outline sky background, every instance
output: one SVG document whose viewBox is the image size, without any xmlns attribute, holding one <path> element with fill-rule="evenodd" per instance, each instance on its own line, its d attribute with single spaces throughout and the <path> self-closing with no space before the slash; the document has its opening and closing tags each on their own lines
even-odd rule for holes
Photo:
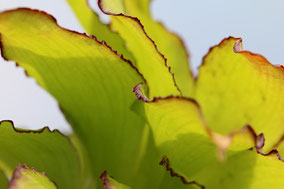
<svg viewBox="0 0 284 189">
<path fill-rule="evenodd" d="M 202 58 L 208 51 L 210 47 L 216 45 L 224 38 L 229 36 L 242 37 L 243 41 L 244 49 L 261 54 L 267 58 L 273 64 L 284 64 L 284 0 L 238 0 L 238 1 L 226 0 L 154 0 L 152 4 L 152 11 L 153 15 L 157 20 L 161 21 L 172 31 L 179 34 L 183 39 L 190 54 L 191 66 L 196 74 Z M 48 126 L 53 129 L 56 128 L 69 133 L 71 130 L 63 115 L 59 110 L 56 101 L 40 87 L 36 83 L 34 79 L 26 77 L 22 68 L 16 67 L 14 63 L 10 62 L 9 63 L 0 58 L 0 120 L 13 120 L 16 126 L 24 128 L 31 128 L 36 129 Z M 43 10 L 53 15 L 58 21 L 59 25 L 69 29 L 84 32 L 75 16 L 64 0 L 0 0 L 0 11 L 21 7 L 28 7 Z M 90 0 L 93 8 L 97 11 L 95 1 L 97 0 Z"/>
</svg>

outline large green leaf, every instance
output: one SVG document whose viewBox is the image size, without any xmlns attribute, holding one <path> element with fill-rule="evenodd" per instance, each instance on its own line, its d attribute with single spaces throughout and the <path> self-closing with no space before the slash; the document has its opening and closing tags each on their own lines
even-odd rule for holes
<svg viewBox="0 0 284 189">
<path fill-rule="evenodd" d="M 132 16 L 137 17 L 141 21 L 145 28 L 145 30 L 154 41 L 157 45 L 159 50 L 164 54 L 168 61 L 167 60 L 168 65 L 172 68 L 172 72 L 175 74 L 175 78 L 178 86 L 181 89 L 183 96 L 192 97 L 194 90 L 194 81 L 193 76 L 189 68 L 189 61 L 188 63 L 189 56 L 186 48 L 181 38 L 177 35 L 167 30 L 164 25 L 160 22 L 156 22 L 151 16 L 150 7 L 151 0 L 125 0 L 125 4 L 126 14 Z"/>
<path fill-rule="evenodd" d="M 111 27 L 119 32 L 124 39 L 129 45 L 129 50 L 132 51 L 136 59 L 140 53 L 142 61 L 137 58 L 138 64 L 142 64 L 143 68 L 146 63 L 144 63 L 142 58 L 145 57 L 153 56 L 155 50 L 150 50 L 149 47 L 145 47 L 145 45 L 138 43 L 138 39 L 143 37 L 143 34 L 138 35 L 140 30 L 146 31 L 150 38 L 154 41 L 157 46 L 158 50 L 167 58 L 167 65 L 171 66 L 171 70 L 175 75 L 175 80 L 183 95 L 188 97 L 192 97 L 194 89 L 194 82 L 193 77 L 189 69 L 188 55 L 185 47 L 182 41 L 178 36 L 173 33 L 169 32 L 162 24 L 153 20 L 151 16 L 149 8 L 150 0 L 100 0 L 99 3 L 102 9 L 108 14 L 112 14 L 112 22 Z M 131 41 L 132 38 L 128 38 L 128 34 L 133 30 L 134 34 L 136 40 Z M 118 13 L 123 13 L 124 15 L 131 16 L 125 19 L 126 16 L 121 15 Z M 146 52 L 141 52 L 142 48 L 142 51 L 151 51 L 147 55 Z M 137 22 L 142 26 L 139 26 L 135 23 Z M 148 57 L 146 61 L 149 61 Z M 148 62 L 153 63 L 153 61 Z M 134 18 L 137 17 L 138 19 Z"/>
<path fill-rule="evenodd" d="M 156 96 L 180 95 L 180 92 L 175 83 L 174 76 L 167 65 L 167 61 L 163 54 L 160 53 L 156 45 L 153 40 L 149 37 L 145 31 L 143 26 L 140 21 L 136 18 L 128 16 L 121 14 L 114 14 L 117 13 L 111 9 L 113 8 L 104 8 L 109 5 L 112 7 L 118 8 L 115 3 L 112 2 L 106 3 L 102 0 L 99 4 L 102 11 L 110 16 L 112 20 L 111 27 L 116 30 L 125 41 L 129 50 L 134 56 L 136 60 L 136 66 L 146 79 L 148 83 L 149 91 L 149 97 L 152 98 Z"/>
<path fill-rule="evenodd" d="M 100 41 L 106 41 L 114 50 L 118 51 L 119 54 L 123 54 L 124 57 L 131 60 L 133 62 L 135 61 L 133 57 L 128 51 L 125 46 L 124 42 L 119 35 L 111 30 L 109 25 L 101 23 L 99 16 L 89 7 L 88 2 L 87 0 L 66 0 L 69 4 L 78 18 L 80 22 L 86 31 L 89 35 L 93 35 Z"/>
<path fill-rule="evenodd" d="M 257 136 L 250 126 L 239 131 L 235 131 L 227 135 L 221 135 L 210 130 L 204 121 L 199 107 L 195 101 L 179 97 L 169 97 L 167 98 L 157 98 L 152 101 L 146 101 L 142 98 L 145 102 L 146 109 L 145 113 L 152 129 L 155 141 L 160 152 L 160 157 L 167 156 L 162 159 L 161 164 L 165 164 L 167 169 L 174 175 L 178 176 L 189 183 L 194 184 L 201 187 L 202 185 L 206 188 L 264 188 L 279 188 L 283 187 L 284 163 L 278 159 L 278 151 L 272 151 L 268 154 L 263 154 L 262 149 L 264 143 L 264 139 L 263 135 Z M 251 149 L 255 147 L 256 151 Z M 136 90 L 136 94 L 140 92 Z"/>
<path fill-rule="evenodd" d="M 30 168 L 26 165 L 21 166 L 20 164 L 15 170 L 9 184 L 9 189 L 55 189 L 57 188 L 55 184 L 46 177 L 45 173 L 41 173 L 34 169 L 35 168 Z"/>
<path fill-rule="evenodd" d="M 6 174 L 11 175 L 14 168 L 19 164 L 27 164 L 30 166 L 35 167 L 41 172 L 45 172 L 48 177 L 55 182 L 59 188 L 78 188 L 82 185 L 82 180 L 79 160 L 76 152 L 69 139 L 56 130 L 55 131 L 51 131 L 46 127 L 40 130 L 36 131 L 15 129 L 12 123 L 8 121 L 3 121 L 0 126 L 0 167 Z"/>
<path fill-rule="evenodd" d="M 211 162 L 216 162 L 216 147 L 209 137 L 206 131 L 205 126 L 202 120 L 199 108 L 194 101 L 181 98 L 168 97 L 164 99 L 158 99 L 145 103 L 145 113 L 153 132 L 155 142 L 160 152 L 160 161 L 166 155 L 171 161 L 171 166 L 174 167 L 175 171 L 181 175 L 185 175 L 186 180 L 190 180 L 190 177 Z"/>
<path fill-rule="evenodd" d="M 284 98 L 284 73 L 282 67 L 276 67 L 272 65 L 263 57 L 247 51 L 242 51 L 241 39 L 231 37 L 222 41 L 218 46 L 213 47 L 203 60 L 203 64 L 200 68 L 200 74 L 197 80 L 195 96 L 202 109 L 206 121 L 211 129 L 223 134 L 227 134 L 233 130 L 237 130 L 248 124 L 252 125 L 257 134 L 264 133 L 266 139 L 266 150 L 272 148 L 282 136 L 284 132 Z"/>
<path fill-rule="evenodd" d="M 143 181 L 132 182 L 140 170 L 140 165 L 148 145 L 153 145 L 149 140 L 149 130 L 145 125 L 145 121 L 130 109 L 134 108 L 143 110 L 143 104 L 136 101 L 135 96 L 131 93 L 132 87 L 138 83 L 144 82 L 143 78 L 131 64 L 116 54 L 107 46 L 98 42 L 92 38 L 60 28 L 51 16 L 43 12 L 26 9 L 19 9 L 17 10 L 5 12 L 0 15 L 0 28 L 3 56 L 9 60 L 13 60 L 26 69 L 28 75 L 33 76 L 38 82 L 42 86 L 52 94 L 58 101 L 61 108 L 77 135 L 81 140 L 86 149 L 91 161 L 91 166 L 97 178 L 103 170 L 108 170 L 116 178 L 121 182 L 134 186 Z M 156 172 L 150 169 L 142 168 L 142 170 L 146 169 L 148 174 Z M 156 164 L 152 164 L 148 167 L 157 167 L 158 160 Z M 145 182 L 146 186 L 151 183 Z M 153 181 L 157 178 L 153 177 Z"/>
<path fill-rule="evenodd" d="M 91 38 L 84 35 L 68 31 L 57 26 L 54 18 L 42 12 L 28 9 L 21 9 L 0 13 L 0 28 L 3 56 L 9 60 L 13 60 L 26 69 L 28 75 L 32 76 L 57 99 L 62 110 L 80 139 L 90 158 L 95 178 L 104 170 L 108 170 L 117 180 L 134 188 L 158 188 L 166 183 L 163 188 L 171 187 L 171 179 L 163 179 L 169 176 L 164 168 L 158 165 L 160 160 L 157 150 L 154 144 L 151 129 L 145 124 L 146 120 L 143 116 L 144 106 L 141 102 L 137 101 L 131 91 L 134 85 L 145 82 L 141 76 L 131 64 L 117 55 L 108 47 Z M 76 146 L 81 150 L 80 143 L 75 142 Z M 82 156 L 84 151 L 80 151 Z"/>
</svg>

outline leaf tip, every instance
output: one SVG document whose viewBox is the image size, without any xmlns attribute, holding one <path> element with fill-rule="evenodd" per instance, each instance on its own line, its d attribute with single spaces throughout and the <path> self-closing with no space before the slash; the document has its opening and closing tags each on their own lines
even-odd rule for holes
<svg viewBox="0 0 284 189">
<path fill-rule="evenodd" d="M 108 183 L 107 176 L 107 171 L 105 170 L 101 173 L 100 178 L 101 179 L 104 186 Z"/>
<path fill-rule="evenodd" d="M 243 47 L 242 40 L 241 38 L 237 40 L 234 45 L 233 49 L 235 53 L 239 53 L 243 51 Z"/>
<path fill-rule="evenodd" d="M 134 92 L 137 99 L 143 102 L 150 102 L 152 101 L 145 96 L 144 95 L 140 87 L 142 86 L 142 83 L 140 83 L 135 86 L 134 87 L 132 90 L 132 92 Z"/>
<path fill-rule="evenodd" d="M 18 181 L 23 175 L 23 172 L 28 171 L 36 172 L 37 173 L 43 176 L 46 176 L 45 172 L 40 172 L 33 167 L 30 168 L 27 164 L 22 164 L 24 165 L 19 164 L 18 165 L 14 170 L 11 180 L 9 182 L 9 189 L 17 189 L 19 184 Z M 50 181 L 54 184 L 56 184 L 52 181 Z"/>
</svg>

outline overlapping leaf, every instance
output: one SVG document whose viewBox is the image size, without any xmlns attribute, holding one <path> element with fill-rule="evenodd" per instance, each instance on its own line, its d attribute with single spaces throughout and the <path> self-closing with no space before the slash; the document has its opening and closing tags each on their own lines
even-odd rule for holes
<svg viewBox="0 0 284 189">
<path fill-rule="evenodd" d="M 34 169 L 35 168 L 30 168 L 26 165 L 21 166 L 20 164 L 15 170 L 9 184 L 9 189 L 31 189 L 29 188 L 36 189 L 55 189 L 57 188 L 55 184 L 46 177 L 45 173 L 41 173 Z"/>
<path fill-rule="evenodd" d="M 282 136 L 284 132 L 284 73 L 282 68 L 271 65 L 266 59 L 259 55 L 253 54 L 247 51 L 242 51 L 240 39 L 233 38 L 229 38 L 224 40 L 217 46 L 211 49 L 209 53 L 204 59 L 203 64 L 200 68 L 200 74 L 197 81 L 196 88 L 196 92 L 195 96 L 202 109 L 206 121 L 211 129 L 223 134 L 227 134 L 233 130 L 237 130 L 248 124 L 252 126 L 258 134 L 264 133 L 266 140 L 266 150 L 272 148 Z"/>
<path fill-rule="evenodd" d="M 261 149 L 264 143 L 263 135 L 258 136 L 248 127 L 238 132 L 234 132 L 227 136 L 218 135 L 210 130 L 205 124 L 199 108 L 196 102 L 188 99 L 172 97 L 145 102 L 146 109 L 145 113 L 152 129 L 155 141 L 160 151 L 160 156 L 167 155 L 160 163 L 165 165 L 171 171 L 173 175 L 179 175 L 183 182 L 194 184 L 200 187 L 211 188 L 268 188 L 272 185 L 274 189 L 283 185 L 284 167 L 284 163 L 278 159 L 277 152 L 273 151 L 268 155 L 262 154 Z M 226 152 L 226 158 L 224 162 L 217 159 L 217 151 Z M 256 147 L 257 152 L 251 148 Z M 268 174 L 262 178 L 263 173 Z"/>
<path fill-rule="evenodd" d="M 121 3 L 117 2 L 118 3 L 100 1 L 99 4 L 103 12 L 111 16 L 112 21 L 111 23 L 111 27 L 116 30 L 125 41 L 129 50 L 134 56 L 136 60 L 136 65 L 139 70 L 144 76 L 147 80 L 149 88 L 149 97 L 152 98 L 156 96 L 181 95 L 177 87 L 175 82 L 174 77 L 167 66 L 166 60 L 164 56 L 158 50 L 156 45 L 152 39 L 147 35 L 140 21 L 136 18 L 135 18 L 121 14 L 115 14 L 120 12 L 120 10 L 115 11 L 120 7 L 115 5 Z"/>
<path fill-rule="evenodd" d="M 46 13 L 25 9 L 3 13 L 0 17 L 0 30 L 3 46 L 3 53 L 5 58 L 16 61 L 20 66 L 24 67 L 29 75 L 36 78 L 40 85 L 47 89 L 58 101 L 67 118 L 87 149 L 92 161 L 94 170 L 99 174 L 105 169 L 109 170 L 115 175 L 124 176 L 125 171 L 132 175 L 135 158 L 135 154 L 138 154 L 142 130 L 144 125 L 141 124 L 138 116 L 129 110 L 136 98 L 131 94 L 131 86 L 144 81 L 131 64 L 115 54 L 109 47 L 83 35 L 68 31 L 58 27 L 51 16 L 44 14 Z M 96 153 L 100 153 L 99 157 Z"/>
<path fill-rule="evenodd" d="M 38 131 L 20 130 L 14 128 L 11 122 L 5 121 L 0 124 L 0 168 L 7 174 L 11 176 L 14 168 L 19 164 L 28 164 L 29 166 L 36 167 L 40 171 L 45 173 L 51 179 L 56 182 L 57 186 L 61 188 L 78 188 L 82 183 L 80 164 L 77 154 L 69 139 L 57 131 L 51 131 L 47 128 L 44 128 Z"/>
<path fill-rule="evenodd" d="M 130 51 L 134 54 L 137 59 L 138 67 L 146 68 L 149 63 L 153 65 L 155 61 L 151 61 L 147 58 L 148 62 L 144 62 L 143 58 L 151 56 L 153 57 L 156 54 L 154 49 L 150 51 L 150 48 L 140 43 L 138 39 L 141 39 L 145 38 L 143 32 L 156 42 L 155 43 L 158 49 L 167 59 L 167 65 L 171 66 L 171 70 L 175 75 L 175 79 L 178 86 L 181 90 L 183 95 L 188 97 L 192 97 L 194 86 L 194 81 L 189 69 L 188 56 L 187 52 L 181 39 L 176 35 L 170 32 L 160 23 L 154 21 L 151 16 L 149 5 L 151 0 L 100 0 L 99 4 L 104 12 L 111 15 L 112 21 L 111 27 L 119 33 L 129 46 L 128 47 Z M 134 42 L 128 35 L 132 32 L 136 40 Z M 146 71 L 142 71 L 143 75 L 148 78 L 145 74 Z M 154 70 L 153 71 L 150 67 L 151 75 Z M 143 39 L 145 44 L 147 39 Z M 125 14 L 123 16 L 119 13 Z M 154 71 L 158 74 L 160 72 Z"/>
<path fill-rule="evenodd" d="M 164 170 L 158 166 L 159 161 L 150 161 L 156 158 L 151 152 L 155 152 L 150 131 L 142 117 L 132 110 L 143 110 L 143 104 L 136 100 L 131 91 L 133 86 L 144 81 L 142 77 L 130 63 L 114 53 L 109 47 L 87 36 L 65 30 L 57 26 L 53 18 L 45 13 L 28 9 L 18 9 L 20 10 L 4 12 L 0 16 L 0 28 L 3 56 L 9 60 L 13 60 L 26 69 L 28 75 L 32 76 L 58 100 L 61 108 L 86 149 L 91 161 L 91 166 L 96 178 L 102 171 L 107 170 L 121 182 L 137 188 L 147 188 L 156 181 L 157 186 L 163 177 Z"/>
<path fill-rule="evenodd" d="M 144 97 L 139 97 L 146 103 L 146 114 L 153 132 L 155 140 L 160 150 L 161 155 L 166 154 L 171 163 L 171 171 L 175 170 L 177 174 L 187 179 L 201 183 L 207 188 L 281 188 L 283 184 L 283 162 L 277 151 L 274 150 L 267 154 L 262 153 L 264 142 L 263 135 L 257 136 L 249 126 L 240 131 L 235 131 L 251 123 L 258 133 L 262 132 L 270 138 L 267 149 L 271 149 L 271 145 L 275 144 L 283 134 L 281 112 L 281 99 L 276 106 L 277 99 L 272 98 L 282 93 L 283 74 L 281 68 L 273 66 L 262 57 L 248 52 L 243 52 L 238 39 L 230 38 L 223 41 L 220 46 L 213 48 L 205 58 L 197 84 L 196 96 L 201 104 L 201 109 L 205 108 L 208 114 L 204 116 L 207 122 L 209 115 L 209 122 L 205 123 L 196 104 L 190 100 L 172 97 L 151 101 Z M 227 158 L 225 162 L 221 162 L 216 159 L 216 148 L 223 153 L 227 150 Z M 240 114 L 246 114 L 242 117 L 229 111 L 234 110 Z M 232 134 L 224 136 L 211 131 L 211 129 L 223 134 Z M 242 119 L 247 115 L 252 114 L 250 119 Z M 255 146 L 257 152 L 248 149 Z M 221 129 L 219 122 L 225 123 Z M 277 131 L 278 138 L 273 138 Z M 269 103 L 261 103 L 267 99 Z M 271 117 L 270 111 L 276 115 Z M 225 105 L 225 108 L 217 105 Z M 228 116 L 226 111 L 231 112 Z M 244 106 L 248 107 L 240 110 Z M 263 177 L 263 173 L 268 174 Z M 260 94 L 262 98 L 258 98 Z"/>
<path fill-rule="evenodd" d="M 16 61 L 21 66 L 58 100 L 63 111 L 87 150 L 87 154 L 91 157 L 92 169 L 97 175 L 104 170 L 109 170 L 119 182 L 125 183 L 134 188 L 147 188 L 152 181 L 152 188 L 172 188 L 171 184 L 165 184 L 169 179 L 163 181 L 162 167 L 156 169 L 156 159 L 166 156 L 161 163 L 166 165 L 166 169 L 171 172 L 171 176 L 180 178 L 185 187 L 230 188 L 276 188 L 283 185 L 283 162 L 279 161 L 276 151 L 272 151 L 269 155 L 261 153 L 264 142 L 263 135 L 256 136 L 263 132 L 267 139 L 266 150 L 271 148 L 282 136 L 284 119 L 280 115 L 284 113 L 282 98 L 284 77 L 282 68 L 274 67 L 262 57 L 242 50 L 240 40 L 233 38 L 226 39 L 218 46 L 212 49 L 204 59 L 194 96 L 204 112 L 204 118 L 196 101 L 178 97 L 157 98 L 151 99 L 156 96 L 180 95 L 172 76 L 165 64 L 165 59 L 157 50 L 155 45 L 145 32 L 139 20 L 129 16 L 112 14 L 137 9 L 134 13 L 144 18 L 144 22 L 151 22 L 147 8 L 148 1 L 141 1 L 143 9 L 138 11 L 138 1 L 120 1 L 113 9 L 110 5 L 117 4 L 103 3 L 101 8 L 108 14 L 112 15 L 113 26 L 127 43 L 130 50 L 137 59 L 136 65 L 145 76 L 149 85 L 149 99 L 142 94 L 138 87 L 134 91 L 143 104 L 135 99 L 129 92 L 136 83 L 147 83 L 131 63 L 115 54 L 109 47 L 93 38 L 65 30 L 57 26 L 52 17 L 42 12 L 23 9 L 1 13 L 0 18 L 0 31 L 3 56 L 7 59 Z M 122 186 L 108 177 L 114 187 Z M 227 157 L 225 163 L 217 159 L 216 152 L 219 158 Z M 248 126 L 242 129 L 247 124 L 252 125 L 256 133 Z M 3 169 L 9 172 L 8 168 L 1 164 Z M 144 122 L 149 122 L 150 128 Z M 263 177 L 264 171 L 268 175 Z M 193 94 L 188 92 L 188 97 Z"/>
<path fill-rule="evenodd" d="M 109 25 L 103 24 L 100 20 L 98 15 L 93 11 L 90 8 L 87 0 L 66 0 L 72 8 L 77 17 L 84 28 L 89 35 L 94 35 L 100 41 L 106 41 L 114 50 L 118 51 L 119 54 L 123 54 L 124 57 L 131 60 L 133 63 L 135 60 L 133 57 L 128 51 L 125 46 L 124 42 L 119 35 L 111 30 Z"/>
</svg>

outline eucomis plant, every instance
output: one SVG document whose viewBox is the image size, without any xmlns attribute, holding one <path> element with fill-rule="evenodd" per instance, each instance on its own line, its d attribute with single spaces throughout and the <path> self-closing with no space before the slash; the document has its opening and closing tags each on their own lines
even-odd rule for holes
<svg viewBox="0 0 284 189">
<path fill-rule="evenodd" d="M 111 23 L 107 25 L 101 23 L 98 15 L 90 9 L 86 0 L 67 0 L 88 34 L 83 34 L 60 27 L 54 17 L 42 11 L 22 8 L 0 12 L 0 41 L 2 58 L 15 62 L 26 71 L 27 75 L 34 78 L 40 86 L 50 93 L 58 102 L 60 108 L 75 132 L 68 136 L 56 130 L 52 131 L 47 127 L 35 131 L 16 128 L 11 121 L 2 121 L 0 127 L 0 188 L 20 189 L 29 188 L 90 189 L 96 188 L 115 189 L 159 189 L 194 188 L 219 189 L 284 189 L 284 164 L 281 156 L 284 152 L 284 67 L 273 65 L 260 55 L 243 50 L 241 38 L 228 37 L 216 46 L 212 47 L 204 58 L 198 76 L 194 77 L 189 67 L 188 54 L 180 38 L 166 29 L 162 24 L 152 19 L 149 8 L 150 0 L 101 0 L 97 3 L 101 11 L 110 17 Z"/>
</svg>

